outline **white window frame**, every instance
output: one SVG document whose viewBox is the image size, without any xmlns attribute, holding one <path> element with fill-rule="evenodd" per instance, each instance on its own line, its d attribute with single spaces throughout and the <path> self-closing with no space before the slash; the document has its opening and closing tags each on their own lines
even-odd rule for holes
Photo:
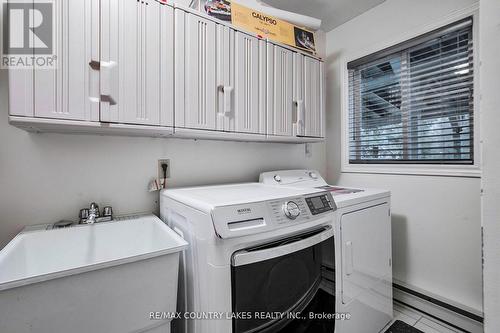
<svg viewBox="0 0 500 333">
<path fill-rule="evenodd" d="M 473 6 L 455 12 L 448 16 L 430 25 L 423 26 L 409 33 L 394 37 L 372 47 L 358 50 L 345 55 L 340 61 L 341 67 L 340 72 L 341 94 L 341 172 L 346 173 L 395 174 L 424 175 L 471 177 L 476 178 L 481 178 L 481 151 L 480 118 L 479 67 L 480 63 L 479 50 L 479 6 L 476 2 Z M 349 150 L 350 146 L 349 133 L 349 81 L 347 63 L 401 43 L 471 16 L 473 17 L 473 28 L 474 86 L 474 121 L 473 125 L 474 165 L 459 165 L 405 164 L 350 164 L 349 159 Z"/>
</svg>

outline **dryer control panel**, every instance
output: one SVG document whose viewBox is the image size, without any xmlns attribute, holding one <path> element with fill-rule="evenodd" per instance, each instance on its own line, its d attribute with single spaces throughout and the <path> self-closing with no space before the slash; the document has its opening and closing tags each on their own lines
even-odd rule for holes
<svg viewBox="0 0 500 333">
<path fill-rule="evenodd" d="M 321 195 L 314 197 L 306 198 L 306 202 L 312 214 L 312 215 L 316 215 L 324 213 L 333 210 L 334 205 L 330 200 L 327 195 Z"/>
<path fill-rule="evenodd" d="M 298 197 L 296 198 L 292 198 L 281 200 L 272 201 L 268 203 L 275 221 L 278 225 L 286 223 L 298 223 L 307 221 L 311 219 L 312 215 L 309 210 L 304 198 L 302 197 Z"/>
<path fill-rule="evenodd" d="M 330 218 L 329 214 L 333 214 L 336 208 L 332 195 L 327 192 L 319 192 L 312 195 L 282 198 L 274 200 L 250 203 L 241 205 L 225 206 L 215 208 L 212 213 L 212 218 L 215 230 L 219 237 L 224 239 L 245 236 L 274 230 L 305 223 L 312 223 L 326 217 Z"/>
</svg>

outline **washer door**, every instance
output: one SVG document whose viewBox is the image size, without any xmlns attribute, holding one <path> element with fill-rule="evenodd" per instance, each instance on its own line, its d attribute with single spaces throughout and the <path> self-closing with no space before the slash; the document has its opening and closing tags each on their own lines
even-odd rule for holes
<svg viewBox="0 0 500 333">
<path fill-rule="evenodd" d="M 322 243 L 333 236 L 333 231 L 331 227 L 324 229 L 238 252 L 233 255 L 232 276 L 232 307 L 235 314 L 247 313 L 252 317 L 244 319 L 237 318 L 233 319 L 233 333 L 246 332 L 258 330 L 263 332 L 270 331 L 275 332 L 294 318 L 282 318 L 279 314 L 291 312 L 300 312 L 309 304 L 317 292 L 321 278 L 322 252 Z"/>
</svg>

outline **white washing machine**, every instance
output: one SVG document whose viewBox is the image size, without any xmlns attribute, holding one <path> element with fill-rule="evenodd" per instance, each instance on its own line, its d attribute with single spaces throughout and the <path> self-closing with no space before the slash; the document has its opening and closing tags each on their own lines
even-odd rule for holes
<svg viewBox="0 0 500 333">
<path fill-rule="evenodd" d="M 336 311 L 350 313 L 352 319 L 338 322 L 336 326 L 336 333 L 372 333 L 381 331 L 393 318 L 392 275 L 391 214 L 390 207 L 390 192 L 384 190 L 344 188 L 327 184 L 318 172 L 313 170 L 288 170 L 263 173 L 260 178 L 261 183 L 286 187 L 299 187 L 324 190 L 332 194 L 337 207 L 337 216 L 335 226 L 335 279 Z"/>
<path fill-rule="evenodd" d="M 245 184 L 165 190 L 161 194 L 161 217 L 171 227 L 184 237 L 190 244 L 181 261 L 179 302 L 182 319 L 174 322 L 174 332 L 205 333 L 276 332 L 308 332 L 333 332 L 335 323 L 331 318 L 324 320 L 297 317 L 299 313 L 335 314 L 335 299 L 321 288 L 324 244 L 333 238 L 336 207 L 331 193 L 322 189 L 299 188 L 252 183 Z"/>
</svg>

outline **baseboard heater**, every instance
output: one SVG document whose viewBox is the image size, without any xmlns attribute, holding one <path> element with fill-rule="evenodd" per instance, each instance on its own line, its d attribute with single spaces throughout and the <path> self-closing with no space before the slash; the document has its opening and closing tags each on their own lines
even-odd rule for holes
<svg viewBox="0 0 500 333">
<path fill-rule="evenodd" d="M 394 297 L 395 301 L 426 314 L 448 324 L 452 327 L 464 332 L 477 333 L 484 333 L 483 322 L 483 318 L 481 315 L 463 309 L 439 299 L 430 296 L 397 283 L 393 283 Z"/>
</svg>

